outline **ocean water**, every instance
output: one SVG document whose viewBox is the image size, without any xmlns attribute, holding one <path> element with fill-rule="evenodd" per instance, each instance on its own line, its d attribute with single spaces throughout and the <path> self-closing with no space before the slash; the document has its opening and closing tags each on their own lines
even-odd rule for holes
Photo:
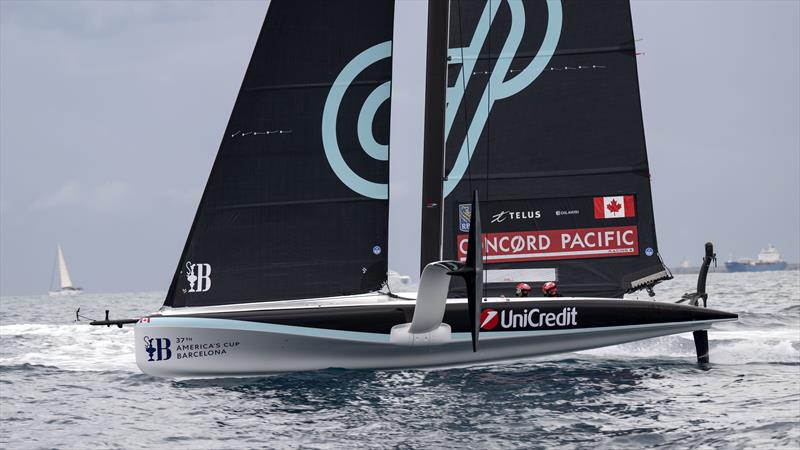
<svg viewBox="0 0 800 450">
<path fill-rule="evenodd" d="M 104 309 L 111 309 L 113 318 L 138 317 L 159 307 L 164 294 L 86 294 L 75 298 L 51 299 L 45 296 L 7 297 L 0 298 L 0 448 L 239 448 L 629 448 L 652 447 L 703 448 L 800 448 L 800 271 L 753 274 L 711 274 L 709 278 L 710 306 L 740 313 L 740 322 L 725 324 L 710 331 L 712 366 L 706 371 L 697 367 L 690 333 L 589 351 L 503 364 L 439 370 L 366 371 L 331 370 L 246 379 L 178 381 L 141 375 L 134 362 L 133 329 L 101 328 L 74 321 L 77 306 L 87 316 L 101 319 Z M 695 275 L 682 275 L 658 288 L 657 300 L 672 301 L 694 286 Z"/>
</svg>

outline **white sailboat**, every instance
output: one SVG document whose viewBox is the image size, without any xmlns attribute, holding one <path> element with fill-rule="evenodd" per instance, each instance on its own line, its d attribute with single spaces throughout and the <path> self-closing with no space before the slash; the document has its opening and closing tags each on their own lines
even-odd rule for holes
<svg viewBox="0 0 800 450">
<path fill-rule="evenodd" d="M 72 296 L 80 294 L 83 288 L 74 286 L 66 264 L 62 248 L 59 243 L 57 247 L 57 258 L 56 262 L 58 267 L 59 289 L 55 290 L 49 291 L 49 296 L 53 297 L 68 296 Z"/>
</svg>

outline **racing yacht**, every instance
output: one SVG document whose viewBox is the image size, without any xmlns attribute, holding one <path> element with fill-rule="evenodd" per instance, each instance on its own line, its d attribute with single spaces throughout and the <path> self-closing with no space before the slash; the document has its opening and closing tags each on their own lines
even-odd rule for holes
<svg viewBox="0 0 800 450">
<path fill-rule="evenodd" d="M 700 363 L 708 363 L 707 330 L 716 323 L 738 319 L 736 314 L 706 308 L 705 274 L 715 254 L 708 244 L 697 292 L 671 303 L 623 299 L 624 294 L 644 290 L 652 293 L 655 285 L 672 277 L 661 258 L 657 244 L 629 2 L 625 1 L 535 0 L 431 0 L 427 3 L 424 102 L 422 148 L 396 148 L 393 152 L 418 152 L 423 171 L 409 174 L 402 181 L 420 186 L 419 220 L 407 226 L 420 230 L 419 239 L 406 245 L 419 246 L 421 279 L 416 293 L 396 293 L 387 288 L 389 237 L 390 133 L 404 132 L 404 124 L 391 121 L 392 82 L 414 67 L 393 70 L 394 1 L 272 0 L 162 308 L 139 319 L 95 321 L 106 326 L 135 322 L 136 362 L 144 373 L 167 377 L 246 376 L 327 368 L 372 369 L 424 368 L 489 363 L 586 349 L 693 331 Z M 514 297 L 514 286 L 523 281 L 538 290 L 544 282 L 556 282 L 563 297 Z"/>
</svg>

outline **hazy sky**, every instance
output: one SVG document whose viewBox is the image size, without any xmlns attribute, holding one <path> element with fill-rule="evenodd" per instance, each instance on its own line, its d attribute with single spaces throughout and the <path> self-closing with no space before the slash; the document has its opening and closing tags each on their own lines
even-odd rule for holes
<svg viewBox="0 0 800 450">
<path fill-rule="evenodd" d="M 44 293 L 49 288 L 56 244 L 61 241 L 75 281 L 94 293 L 167 289 L 266 10 L 266 4 L 258 1 L 184 2 L 0 1 L 0 294 Z M 687 258 L 698 261 L 705 241 L 714 240 L 721 258 L 751 256 L 772 242 L 789 262 L 800 260 L 800 4 L 800 1 L 642 1 L 633 3 L 634 26 L 640 52 L 639 69 L 660 250 L 669 265 Z M 410 0 L 401 0 L 407 9 L 397 16 L 413 19 L 394 39 L 409 39 L 408 48 L 418 47 L 422 24 Z M 391 244 L 389 249 L 393 265 L 402 272 L 416 271 L 418 254 L 413 246 Z M 411 94 L 396 88 L 393 107 L 415 104 Z M 393 149 L 416 145 L 416 136 L 392 136 Z M 392 214 L 391 230 L 402 230 L 415 218 Z"/>
</svg>

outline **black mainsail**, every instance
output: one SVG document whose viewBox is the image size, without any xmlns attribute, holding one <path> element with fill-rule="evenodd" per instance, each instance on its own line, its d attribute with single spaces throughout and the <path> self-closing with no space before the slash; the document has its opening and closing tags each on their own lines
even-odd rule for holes
<svg viewBox="0 0 800 450">
<path fill-rule="evenodd" d="M 512 1 L 455 0 L 451 1 L 447 121 L 447 137 L 443 253 L 445 259 L 464 259 L 471 192 L 476 188 L 481 194 L 487 269 L 549 269 L 565 295 L 615 297 L 670 277 L 658 255 L 647 157 L 640 102 L 634 41 L 628 1 L 538 0 Z M 514 292 L 506 283 L 489 284 L 488 295 Z M 464 295 L 454 282 L 452 295 Z"/>
<path fill-rule="evenodd" d="M 388 211 L 388 148 L 393 0 L 357 1 L 311 1 L 272 0 L 166 299 L 167 307 L 197 306 L 347 295 L 378 290 L 386 278 Z"/>
</svg>

